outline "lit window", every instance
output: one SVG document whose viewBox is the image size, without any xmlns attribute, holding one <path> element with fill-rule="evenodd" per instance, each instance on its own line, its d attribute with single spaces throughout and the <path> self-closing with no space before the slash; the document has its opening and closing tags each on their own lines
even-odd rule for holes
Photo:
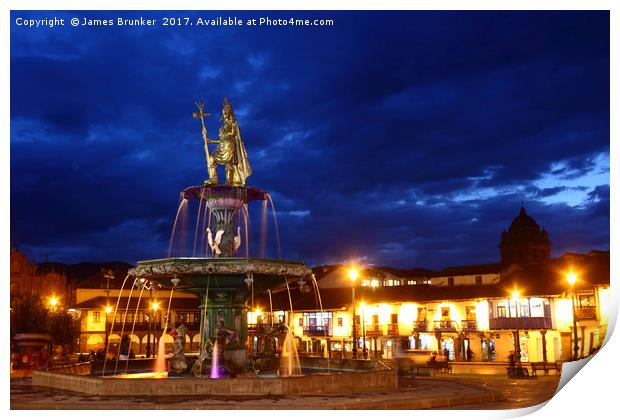
<svg viewBox="0 0 620 420">
<path fill-rule="evenodd" d="M 442 319 L 450 319 L 450 307 L 441 307 L 441 313 Z"/>
<path fill-rule="evenodd" d="M 578 294 L 578 303 L 579 307 L 581 307 L 596 306 L 594 294 Z"/>
<path fill-rule="evenodd" d="M 95 323 L 99 323 L 100 321 L 100 312 L 93 312 L 93 322 Z"/>
</svg>

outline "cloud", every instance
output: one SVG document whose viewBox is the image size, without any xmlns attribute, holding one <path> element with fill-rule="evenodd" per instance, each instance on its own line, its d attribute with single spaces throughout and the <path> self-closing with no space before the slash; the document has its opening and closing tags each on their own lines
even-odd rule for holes
<svg viewBox="0 0 620 420">
<path fill-rule="evenodd" d="M 270 18 L 320 15 L 335 20 L 336 26 L 301 31 L 293 28 L 159 29 L 102 28 L 40 31 L 11 27 L 11 237 L 34 250 L 72 262 L 87 259 L 134 260 L 164 255 L 181 189 L 206 179 L 200 122 L 192 118 L 196 100 L 206 101 L 208 134 L 216 136 L 223 97 L 228 97 L 234 107 L 254 172 L 249 182 L 270 192 L 277 208 L 283 257 L 315 264 L 358 257 L 379 265 L 438 267 L 497 260 L 499 234 L 516 215 L 521 204 L 550 232 L 554 253 L 609 248 L 609 22 L 607 12 L 270 12 Z M 252 206 L 251 251 L 258 252 L 261 207 Z M 107 18 L 108 12 L 81 11 L 75 16 Z M 45 17 L 49 12 L 14 12 L 30 18 Z M 257 17 L 265 12 L 235 12 L 241 18 Z M 278 255 L 272 231 L 269 254 Z M 188 215 L 188 240 L 193 241 L 192 222 Z M 168 12 L 148 12 L 147 16 L 160 17 Z M 136 17 L 138 12 L 121 12 L 121 16 Z"/>
</svg>

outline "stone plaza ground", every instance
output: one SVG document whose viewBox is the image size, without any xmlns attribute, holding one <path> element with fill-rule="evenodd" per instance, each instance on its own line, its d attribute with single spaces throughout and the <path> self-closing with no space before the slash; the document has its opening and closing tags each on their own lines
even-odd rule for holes
<svg viewBox="0 0 620 420">
<path fill-rule="evenodd" d="M 540 404 L 550 399 L 555 392 L 559 382 L 559 376 L 541 376 L 534 380 L 514 380 L 498 375 L 466 375 L 440 374 L 434 377 L 401 378 L 398 390 L 381 392 L 365 393 L 271 397 L 247 398 L 189 397 L 185 399 L 177 397 L 100 397 L 33 386 L 30 379 L 13 377 L 11 381 L 11 409 L 17 410 L 26 409 L 83 409 L 87 410 L 104 409 L 247 409 L 251 410 L 274 409 L 312 410 L 335 409 L 477 409 L 490 410 L 524 408 Z"/>
</svg>

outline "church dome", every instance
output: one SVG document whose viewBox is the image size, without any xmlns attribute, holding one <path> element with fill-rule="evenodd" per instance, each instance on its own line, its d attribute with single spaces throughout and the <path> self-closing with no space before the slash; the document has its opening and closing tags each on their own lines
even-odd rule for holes
<svg viewBox="0 0 620 420">
<path fill-rule="evenodd" d="M 510 232 L 527 231 L 540 231 L 540 227 L 537 223 L 532 217 L 527 214 L 525 208 L 521 207 L 519 214 L 512 222 L 509 229 Z"/>
</svg>

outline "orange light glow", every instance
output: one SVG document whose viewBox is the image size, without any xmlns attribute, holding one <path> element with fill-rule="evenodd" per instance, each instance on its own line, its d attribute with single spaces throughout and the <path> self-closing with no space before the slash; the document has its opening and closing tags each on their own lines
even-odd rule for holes
<svg viewBox="0 0 620 420">
<path fill-rule="evenodd" d="M 348 271 L 348 275 L 351 281 L 355 282 L 357 279 L 359 275 L 359 271 L 355 268 L 350 268 Z"/>
<path fill-rule="evenodd" d="M 574 272 L 570 272 L 566 275 L 566 279 L 570 286 L 572 287 L 577 281 L 577 276 Z"/>
</svg>

